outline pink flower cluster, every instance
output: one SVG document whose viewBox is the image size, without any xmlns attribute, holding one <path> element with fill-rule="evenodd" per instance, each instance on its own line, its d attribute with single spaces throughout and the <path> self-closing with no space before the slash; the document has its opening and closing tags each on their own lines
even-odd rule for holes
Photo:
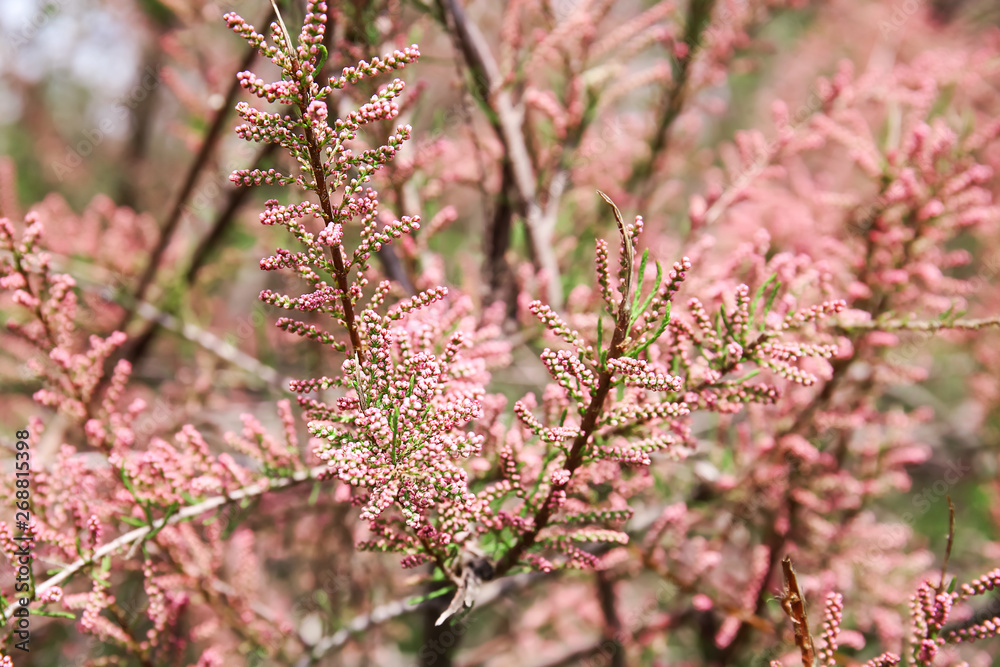
<svg viewBox="0 0 1000 667">
<path fill-rule="evenodd" d="M 1000 587 L 997 540 L 976 530 L 1000 516 L 988 502 L 949 539 L 944 567 L 925 545 L 933 510 L 950 497 L 997 497 L 984 474 L 1000 463 L 993 441 L 1000 407 L 1000 317 L 998 36 L 978 31 L 975 43 L 913 15 L 905 35 L 883 22 L 893 3 L 841 0 L 808 9 L 814 20 L 788 27 L 804 3 L 763 0 L 615 2 L 386 3 L 386 11 L 308 0 L 301 30 L 292 34 L 280 13 L 262 33 L 233 12 L 224 21 L 278 73 L 238 72 L 234 85 L 257 99 L 235 103 L 237 137 L 283 153 L 229 173 L 233 208 L 251 185 L 266 187 L 258 231 L 268 245 L 247 288 L 262 303 L 248 321 L 281 308 L 272 328 L 222 344 L 231 328 L 216 293 L 187 282 L 183 300 L 133 260 L 152 244 L 153 222 L 99 197 L 79 216 L 52 200 L 20 217 L 0 176 L 0 285 L 8 340 L 41 418 L 30 419 L 32 522 L 0 521 L 0 553 L 13 565 L 23 543 L 33 550 L 26 598 L 0 585 L 7 643 L 18 610 L 66 615 L 116 657 L 86 663 L 223 665 L 250 655 L 282 664 L 408 660 L 410 623 L 380 634 L 378 626 L 415 609 L 427 615 L 420 655 L 453 656 L 442 640 L 465 626 L 437 627 L 471 609 L 491 640 L 471 651 L 506 650 L 506 664 L 743 664 L 986 665 L 1000 625 L 986 599 Z M 450 45 L 465 90 L 423 102 L 433 85 L 408 93 L 397 72 L 434 68 Z M 129 358 L 136 316 L 196 344 L 161 342 L 160 374 Z M 253 382 L 234 388 L 218 357 L 273 372 L 266 400 Z M 444 31 L 430 59 L 408 44 L 413 27 Z M 743 86 L 761 84 L 767 129 L 755 129 Z M 794 52 L 767 55 L 770 30 L 796 34 Z M 376 607 L 381 598 L 411 597 L 416 584 L 441 599 Z M 76 254 L 67 227 L 107 239 Z M 499 33 L 483 38 L 473 6 L 499 18 Z M 9 475 L 0 480 L 0 502 L 13 507 L 19 488 Z M 951 561 L 987 574 L 966 583 L 946 571 Z M 165 233 L 151 269 L 178 258 Z M 470 253 L 469 229 L 481 230 L 487 243 Z M 510 618 L 478 611 L 501 599 Z M 290 200 L 271 194 L 274 186 L 297 188 Z M 220 258 L 216 279 L 239 259 Z M 280 395 L 276 411 L 252 409 Z M 371 58 L 376 41 L 390 52 Z"/>
</svg>

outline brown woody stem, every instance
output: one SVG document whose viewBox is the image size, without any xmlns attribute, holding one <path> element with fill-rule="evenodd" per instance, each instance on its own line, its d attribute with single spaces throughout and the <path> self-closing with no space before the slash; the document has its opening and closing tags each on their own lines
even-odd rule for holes
<svg viewBox="0 0 1000 667">
<path fill-rule="evenodd" d="M 361 362 L 364 358 L 364 350 L 357 324 L 348 284 L 348 274 L 340 245 L 330 247 L 331 256 L 334 264 L 337 286 L 341 293 L 341 303 L 344 315 L 344 322 L 349 334 L 353 350 Z M 304 131 L 308 149 L 310 165 L 324 220 L 328 224 L 333 223 L 335 218 L 327 185 L 319 146 L 308 120 L 306 105 L 300 104 L 300 110 L 304 125 Z"/>
<path fill-rule="evenodd" d="M 786 587 L 781 598 L 782 607 L 793 623 L 796 644 L 800 649 L 803 667 L 813 667 L 815 659 L 815 650 L 808 624 L 804 598 L 801 592 L 791 561 L 790 557 L 786 556 L 782 561 L 782 566 Z"/>
<path fill-rule="evenodd" d="M 632 239 L 628 237 L 619 211 L 607 195 L 599 193 L 613 208 L 626 253 L 622 260 L 626 265 L 627 280 L 622 287 L 622 297 L 618 308 L 616 324 L 604 369 L 599 375 L 598 385 L 584 414 L 578 433 L 562 468 L 569 473 L 565 482 L 552 485 L 543 503 L 534 518 L 532 528 L 521 536 L 515 544 L 497 563 L 494 576 L 498 578 L 517 565 L 523 555 L 536 541 L 540 533 L 548 524 L 555 510 L 554 501 L 558 494 L 565 491 L 576 470 L 582 465 L 587 444 L 595 430 L 606 399 L 611 389 L 613 373 L 608 367 L 609 362 L 624 355 L 630 320 L 631 277 L 633 269 Z"/>
<path fill-rule="evenodd" d="M 587 443 L 595 429 L 611 386 L 612 372 L 605 371 L 600 374 L 598 386 L 584 415 L 579 434 L 574 441 L 563 468 L 571 476 L 582 464 Z M 558 493 L 565 490 L 569 482 L 553 485 L 534 519 L 533 527 L 521 536 L 517 543 L 497 562 L 495 577 L 502 576 L 518 563 L 521 557 L 535 542 L 539 534 L 548 524 L 554 511 L 553 501 Z M 607 361 L 618 358 L 623 355 L 623 343 L 626 337 L 627 321 L 623 322 L 619 315 Z"/>
</svg>

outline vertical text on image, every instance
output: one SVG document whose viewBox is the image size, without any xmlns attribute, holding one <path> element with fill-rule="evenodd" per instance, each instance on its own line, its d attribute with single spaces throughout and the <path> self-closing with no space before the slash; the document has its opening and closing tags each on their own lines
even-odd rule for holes
<svg viewBox="0 0 1000 667">
<path fill-rule="evenodd" d="M 11 622 L 19 641 L 14 645 L 17 649 L 28 652 L 30 639 L 28 606 L 32 598 L 28 594 L 33 587 L 30 549 L 32 541 L 30 506 L 30 446 L 28 441 L 30 434 L 28 429 L 16 431 L 15 476 L 15 523 L 18 533 L 14 539 L 17 543 L 17 548 L 14 552 L 16 570 L 15 591 L 23 595 L 19 600 L 20 607 L 15 610 Z"/>
</svg>

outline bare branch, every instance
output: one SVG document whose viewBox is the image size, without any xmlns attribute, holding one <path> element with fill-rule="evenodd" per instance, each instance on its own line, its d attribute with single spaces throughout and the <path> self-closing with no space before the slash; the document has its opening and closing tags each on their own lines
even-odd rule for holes
<svg viewBox="0 0 1000 667">
<path fill-rule="evenodd" d="M 781 606 L 793 623 L 796 644 L 800 649 L 804 667 L 813 667 L 815 658 L 815 649 L 809 628 L 804 598 L 800 589 L 791 561 L 790 557 L 786 556 L 782 561 L 782 565 L 786 587 L 781 596 Z"/>
<path fill-rule="evenodd" d="M 374 627 L 422 608 L 426 605 L 434 604 L 434 600 L 427 600 L 417 603 L 412 603 L 408 600 L 397 600 L 378 607 L 368 614 L 357 616 L 331 635 L 322 639 L 314 645 L 309 655 L 302 658 L 296 663 L 296 667 L 306 667 L 319 661 L 324 655 L 345 645 L 352 635 L 364 632 Z M 506 596 L 510 593 L 536 582 L 547 575 L 536 573 L 524 573 L 499 581 L 495 581 L 484 584 L 477 598 L 477 609 L 488 605 Z"/>
<path fill-rule="evenodd" d="M 953 547 L 955 528 L 955 509 L 950 494 L 947 499 L 949 510 L 949 522 L 947 540 L 947 544 L 942 566 L 940 583 L 937 588 L 937 593 L 939 595 L 945 591 L 945 581 L 949 562 Z"/>
<path fill-rule="evenodd" d="M 307 481 L 314 481 L 329 467 L 325 464 L 305 470 L 299 471 L 287 478 L 273 479 L 256 483 L 239 489 L 229 494 L 215 496 L 199 503 L 184 508 L 166 519 L 158 519 L 150 525 L 137 528 L 96 549 L 91 556 L 79 559 L 66 567 L 52 577 L 35 587 L 35 597 L 37 598 L 50 589 L 61 584 L 83 568 L 141 540 L 152 532 L 158 531 L 166 525 L 172 525 L 187 520 L 223 506 L 261 495 L 274 490 L 290 488 Z M 15 611 L 22 606 L 18 601 L 12 601 L 5 611 L 3 617 L 5 621 L 10 619 Z"/>
<path fill-rule="evenodd" d="M 949 329 L 954 330 L 977 330 L 987 327 L 1000 326 L 1000 316 L 978 319 L 948 319 L 924 321 L 918 320 L 909 321 L 903 320 L 873 320 L 855 323 L 838 325 L 839 328 L 845 331 L 916 331 L 929 332 Z"/>
<path fill-rule="evenodd" d="M 439 5 L 451 20 L 459 47 L 476 81 L 478 94 L 494 113 L 490 121 L 504 147 L 511 167 L 514 184 L 518 195 L 520 212 L 525 218 L 527 230 L 534 250 L 537 268 L 545 272 L 548 280 L 547 301 L 554 309 L 562 306 L 558 265 L 552 247 L 553 228 L 549 223 L 554 216 L 544 216 L 537 199 L 536 175 L 530 158 L 522 128 L 522 119 L 508 91 L 503 88 L 500 71 L 485 39 L 476 25 L 469 20 L 456 0 L 438 0 Z"/>
</svg>

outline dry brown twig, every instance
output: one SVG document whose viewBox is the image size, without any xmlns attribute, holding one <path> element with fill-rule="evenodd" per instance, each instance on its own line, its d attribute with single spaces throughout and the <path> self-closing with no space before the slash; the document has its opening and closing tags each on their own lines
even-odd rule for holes
<svg viewBox="0 0 1000 667">
<path fill-rule="evenodd" d="M 955 527 L 955 509 L 950 494 L 947 498 L 949 510 L 949 519 L 946 549 L 942 565 L 940 582 L 935 593 L 939 595 L 946 590 L 946 582 L 947 570 L 953 547 Z"/>
<path fill-rule="evenodd" d="M 785 588 L 782 592 L 780 598 L 782 608 L 792 621 L 795 634 L 795 642 L 801 652 L 803 667 L 813 667 L 815 659 L 815 649 L 812 637 L 809 629 L 804 597 L 801 592 L 791 561 L 790 557 L 786 556 L 782 561 L 782 566 L 785 582 Z"/>
</svg>

